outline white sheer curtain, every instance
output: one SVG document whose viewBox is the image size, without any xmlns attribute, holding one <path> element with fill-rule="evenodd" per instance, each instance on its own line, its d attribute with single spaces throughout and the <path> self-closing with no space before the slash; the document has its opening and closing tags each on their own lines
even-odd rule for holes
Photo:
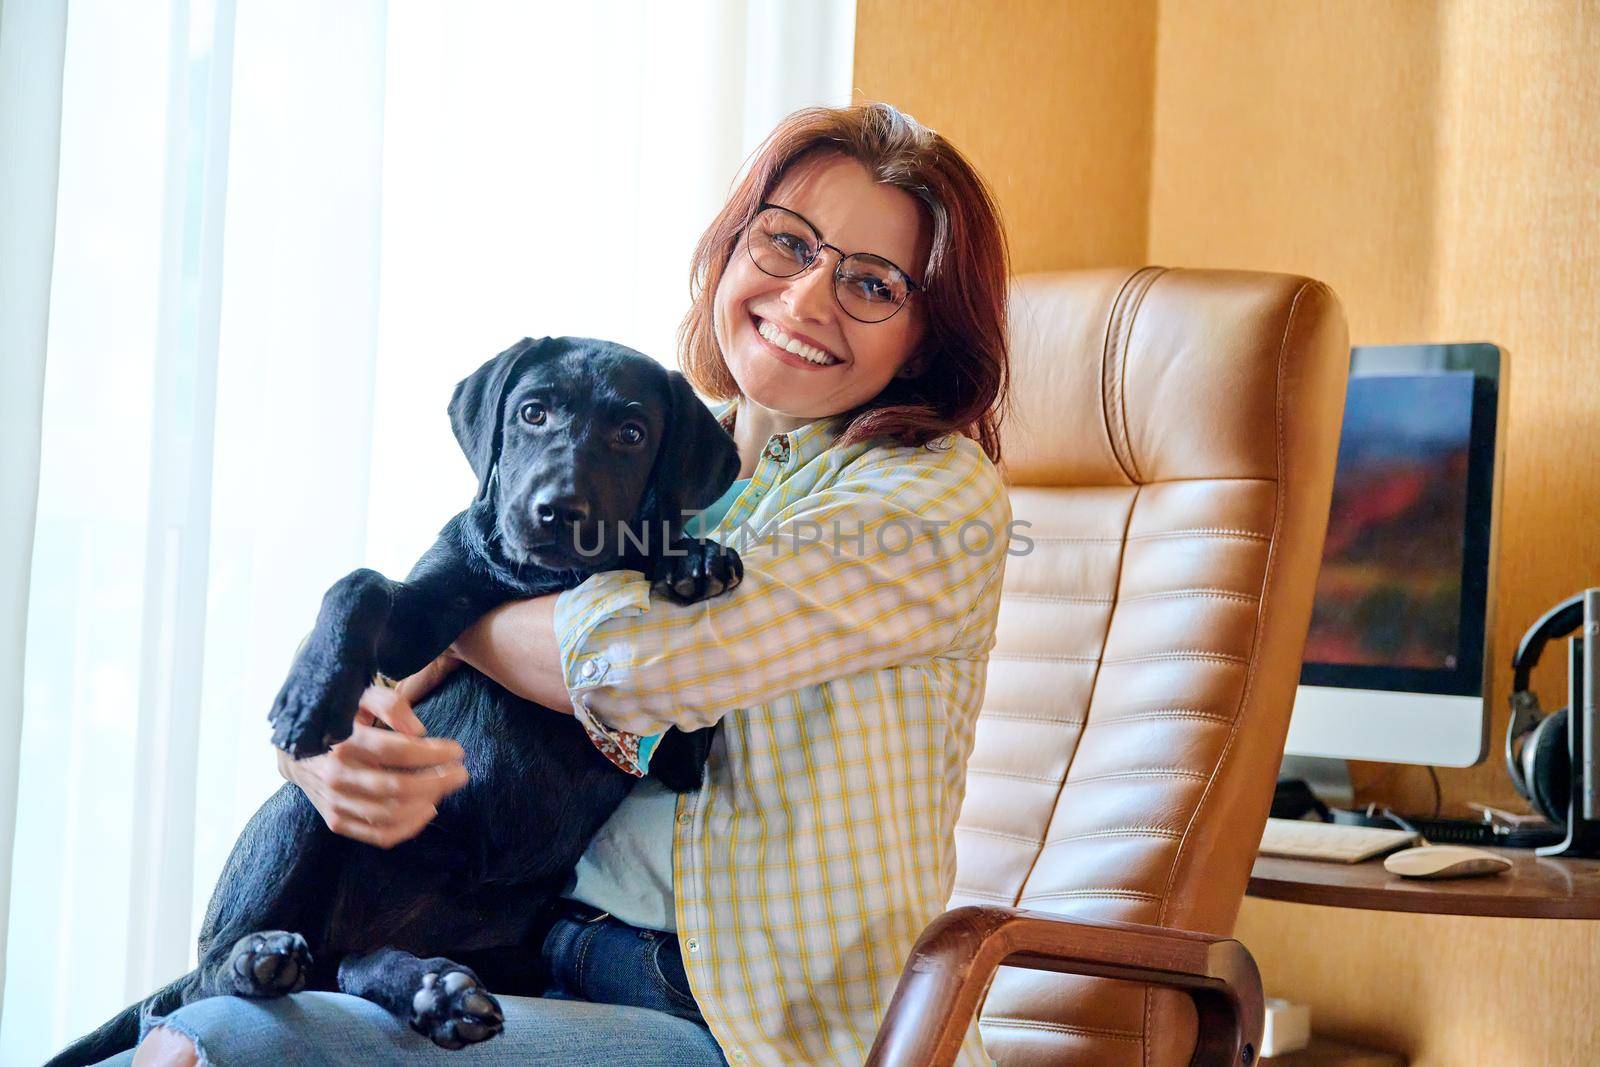
<svg viewBox="0 0 1600 1067">
<path fill-rule="evenodd" d="M 27 578 L 20 746 L 0 727 L 0 771 L 19 754 L 0 1062 L 32 1062 L 192 965 L 194 931 L 227 850 L 258 802 L 278 784 L 263 716 L 326 585 L 356 565 L 402 574 L 473 488 L 443 411 L 453 383 L 522 335 L 579 334 L 614 339 L 671 361 L 673 333 L 687 303 L 687 255 L 748 152 L 782 115 L 803 104 L 849 101 L 854 0 L 825 3 L 477 3 L 285 0 L 76 0 L 67 11 L 35 522 L 31 550 L 8 530 L 0 548 Z M 5 0 L 0 56 L 49 44 L 46 32 L 14 14 L 32 0 Z M 7 448 L 4 485 L 31 487 L 32 454 Z"/>
</svg>

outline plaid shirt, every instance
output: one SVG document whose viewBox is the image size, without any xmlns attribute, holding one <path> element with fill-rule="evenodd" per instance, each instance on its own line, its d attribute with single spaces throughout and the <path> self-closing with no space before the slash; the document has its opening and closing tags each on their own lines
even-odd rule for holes
<svg viewBox="0 0 1600 1067">
<path fill-rule="evenodd" d="M 845 421 L 835 416 L 771 437 L 746 488 L 710 535 L 741 553 L 746 571 L 740 588 L 691 607 L 648 598 L 648 583 L 636 570 L 599 573 L 558 598 L 555 619 L 564 673 L 577 716 L 604 752 L 639 774 L 656 735 L 673 726 L 691 729 L 722 721 L 702 789 L 679 798 L 673 843 L 676 922 L 691 987 L 712 1031 L 733 1064 L 863 1063 L 915 938 L 947 905 L 956 876 L 954 834 L 995 628 L 1012 511 L 1001 476 L 974 441 L 951 434 L 931 449 L 883 444 L 832 445 Z M 975 1023 L 969 1027 L 960 1064 L 986 1064 Z"/>
</svg>

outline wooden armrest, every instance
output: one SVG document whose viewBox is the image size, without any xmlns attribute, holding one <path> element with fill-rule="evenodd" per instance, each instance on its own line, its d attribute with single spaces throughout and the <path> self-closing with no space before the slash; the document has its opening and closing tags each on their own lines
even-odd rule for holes
<svg viewBox="0 0 1600 1067">
<path fill-rule="evenodd" d="M 1199 1015 L 1198 1040 L 1191 1064 L 1250 1067 L 1257 1055 L 1264 1023 L 1264 1000 L 1259 971 L 1245 947 L 1234 939 L 1129 923 L 1061 917 L 1001 906 L 966 906 L 947 911 L 926 928 L 912 951 L 867 1061 L 869 1067 L 947 1067 L 952 1064 L 970 1023 L 1001 964 L 1097 977 L 1147 982 L 1186 990 L 1193 996 Z"/>
</svg>

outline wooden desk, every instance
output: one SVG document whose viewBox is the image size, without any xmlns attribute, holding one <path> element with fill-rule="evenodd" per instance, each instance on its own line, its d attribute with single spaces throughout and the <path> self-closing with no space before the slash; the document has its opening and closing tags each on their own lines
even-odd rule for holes
<svg viewBox="0 0 1600 1067">
<path fill-rule="evenodd" d="M 1262 1058 L 1259 1062 L 1266 1067 L 1407 1067 L 1407 1058 L 1401 1055 L 1373 1050 L 1336 1041 L 1314 1038 L 1309 1048 L 1279 1056 Z"/>
<path fill-rule="evenodd" d="M 1388 911 L 1521 918 L 1600 919 L 1600 860 L 1544 859 L 1525 849 L 1487 849 L 1514 861 L 1513 869 L 1499 875 L 1457 879 L 1428 880 L 1400 878 L 1384 870 L 1381 858 L 1350 864 L 1261 856 L 1256 859 L 1246 892 L 1251 896 L 1297 903 Z"/>
<path fill-rule="evenodd" d="M 1256 859 L 1246 892 L 1251 896 L 1295 903 L 1384 911 L 1515 918 L 1600 919 L 1600 860 L 1544 859 L 1525 849 L 1487 849 L 1511 860 L 1515 866 L 1503 874 L 1472 878 L 1429 880 L 1401 878 L 1384 870 L 1381 858 L 1350 864 L 1261 856 Z M 1406 1058 L 1314 1039 L 1311 1049 L 1261 1061 L 1264 1067 L 1375 1067 L 1389 1064 L 1404 1065 Z"/>
</svg>

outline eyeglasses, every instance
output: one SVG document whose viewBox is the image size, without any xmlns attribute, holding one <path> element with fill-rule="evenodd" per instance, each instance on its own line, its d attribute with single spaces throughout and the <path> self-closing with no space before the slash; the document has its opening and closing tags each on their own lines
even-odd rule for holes
<svg viewBox="0 0 1600 1067">
<path fill-rule="evenodd" d="M 826 248 L 840 256 L 834 271 L 834 294 L 841 309 L 850 317 L 864 323 L 883 322 L 897 313 L 912 293 L 924 289 L 890 261 L 869 253 L 847 253 L 823 241 L 815 228 L 804 217 L 788 209 L 764 202 L 746 230 L 746 247 L 753 262 L 762 272 L 775 277 L 794 277 L 808 270 Z"/>
</svg>

